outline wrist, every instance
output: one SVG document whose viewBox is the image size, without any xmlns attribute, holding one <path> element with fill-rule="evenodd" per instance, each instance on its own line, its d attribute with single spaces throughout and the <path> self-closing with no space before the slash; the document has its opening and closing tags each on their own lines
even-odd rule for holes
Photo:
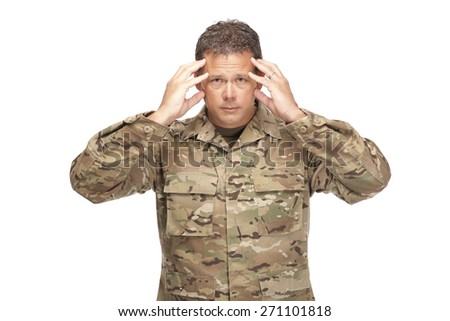
<svg viewBox="0 0 450 321">
<path fill-rule="evenodd" d="M 169 119 L 166 114 L 158 110 L 146 117 L 151 120 L 164 126 L 169 126 L 172 122 L 173 121 Z"/>
<path fill-rule="evenodd" d="M 288 123 L 292 123 L 304 118 L 308 116 L 297 106 L 295 109 L 292 109 L 292 112 L 289 113 L 289 115 L 287 115 L 287 121 Z"/>
</svg>

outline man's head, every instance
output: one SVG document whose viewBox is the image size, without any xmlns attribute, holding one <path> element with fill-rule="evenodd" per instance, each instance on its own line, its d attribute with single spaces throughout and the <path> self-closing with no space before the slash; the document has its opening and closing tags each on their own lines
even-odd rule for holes
<svg viewBox="0 0 450 321">
<path fill-rule="evenodd" d="M 199 38 L 196 46 L 195 55 L 195 59 L 198 60 L 205 58 L 205 53 L 209 53 L 215 55 L 227 55 L 233 53 L 251 52 L 253 57 L 256 59 L 262 58 L 262 54 L 258 35 L 250 26 L 243 22 L 236 20 L 229 20 L 225 21 L 221 21 L 208 27 L 205 31 Z"/>
<path fill-rule="evenodd" d="M 198 73 L 208 73 L 209 77 L 196 87 L 204 92 L 208 117 L 212 123 L 218 126 L 228 128 L 240 127 L 248 123 L 255 113 L 255 99 L 254 92 L 256 88 L 260 89 L 262 87 L 248 76 L 249 72 L 257 72 L 250 59 L 252 56 L 256 59 L 262 58 L 259 37 L 256 32 L 245 23 L 235 20 L 229 20 L 216 23 L 208 28 L 199 38 L 196 49 L 196 60 L 206 59 L 205 65 Z"/>
</svg>

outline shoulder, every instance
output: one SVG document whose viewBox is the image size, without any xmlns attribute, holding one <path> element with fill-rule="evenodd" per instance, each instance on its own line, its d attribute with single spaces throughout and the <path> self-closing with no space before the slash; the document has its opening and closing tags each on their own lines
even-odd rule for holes
<svg viewBox="0 0 450 321">
<path fill-rule="evenodd" d="M 196 121 L 200 115 L 199 114 L 193 117 L 183 119 L 179 119 L 175 121 L 171 124 L 169 126 L 169 131 L 173 134 L 183 134 L 183 133 L 187 134 L 193 131 L 194 130 Z"/>
</svg>

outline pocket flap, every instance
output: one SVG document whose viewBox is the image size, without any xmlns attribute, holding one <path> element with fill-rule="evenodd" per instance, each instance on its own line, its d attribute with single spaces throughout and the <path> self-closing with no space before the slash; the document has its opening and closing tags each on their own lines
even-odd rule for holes
<svg viewBox="0 0 450 321">
<path fill-rule="evenodd" d="M 303 173 L 296 169 L 290 169 L 285 169 L 261 170 L 255 170 L 253 175 L 255 190 L 256 192 L 277 191 L 296 191 L 305 190 Z"/>
<path fill-rule="evenodd" d="M 278 272 L 274 271 L 267 275 L 260 276 L 260 285 L 263 296 L 263 300 L 311 300 L 312 294 L 308 269 L 298 269 L 296 268 Z"/>
<path fill-rule="evenodd" d="M 198 194 L 215 195 L 217 186 L 217 177 L 215 173 L 187 172 L 178 172 L 176 173 L 167 173 L 165 182 L 164 191 L 166 193 Z"/>
<path fill-rule="evenodd" d="M 210 277 L 206 276 L 199 276 L 189 275 L 181 273 L 174 272 L 172 273 L 167 273 L 166 278 L 166 286 L 169 293 L 176 296 L 180 296 L 193 298 L 207 300 L 213 300 L 215 292 L 214 279 Z"/>
</svg>

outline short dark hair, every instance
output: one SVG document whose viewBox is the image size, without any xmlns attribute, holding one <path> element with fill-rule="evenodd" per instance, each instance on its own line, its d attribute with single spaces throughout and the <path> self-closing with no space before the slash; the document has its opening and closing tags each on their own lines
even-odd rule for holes
<svg viewBox="0 0 450 321">
<path fill-rule="evenodd" d="M 220 21 L 208 27 L 205 31 L 199 38 L 196 46 L 195 55 L 195 60 L 200 60 L 204 58 L 205 53 L 218 54 L 222 54 L 226 55 L 234 53 L 242 53 L 248 51 L 252 53 L 254 58 L 258 59 L 262 58 L 260 42 L 258 34 L 247 24 L 238 20 L 227 20 L 225 21 Z"/>
</svg>

